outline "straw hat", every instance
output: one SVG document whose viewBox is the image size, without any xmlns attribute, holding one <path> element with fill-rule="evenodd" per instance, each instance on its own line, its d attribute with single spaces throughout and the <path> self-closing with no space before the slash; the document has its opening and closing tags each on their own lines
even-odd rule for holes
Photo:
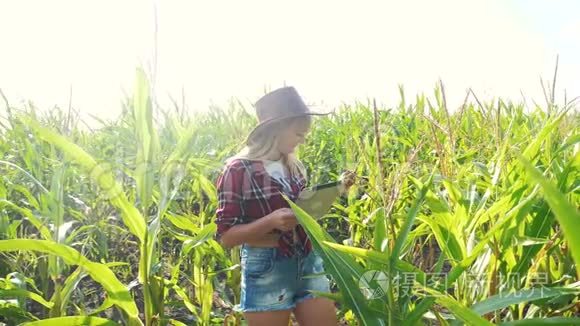
<svg viewBox="0 0 580 326">
<path fill-rule="evenodd" d="M 290 118 L 311 115 L 327 115 L 334 112 L 327 110 L 311 110 L 304 102 L 294 87 L 289 86 L 277 89 L 266 94 L 254 104 L 259 123 L 249 134 L 246 139 L 246 144 L 262 130 L 263 130 L 273 123 Z"/>
</svg>

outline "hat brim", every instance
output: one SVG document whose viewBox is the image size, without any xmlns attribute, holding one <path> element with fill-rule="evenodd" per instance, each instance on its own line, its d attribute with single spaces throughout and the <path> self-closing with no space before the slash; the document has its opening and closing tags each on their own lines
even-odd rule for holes
<svg viewBox="0 0 580 326">
<path fill-rule="evenodd" d="M 245 144 L 249 144 L 250 140 L 262 130 L 263 130 L 272 124 L 281 121 L 293 118 L 304 116 L 324 116 L 334 114 L 336 110 L 332 110 L 327 112 L 313 111 L 306 113 L 304 113 L 293 115 L 277 118 L 264 121 L 255 126 L 250 132 L 246 138 Z"/>
</svg>

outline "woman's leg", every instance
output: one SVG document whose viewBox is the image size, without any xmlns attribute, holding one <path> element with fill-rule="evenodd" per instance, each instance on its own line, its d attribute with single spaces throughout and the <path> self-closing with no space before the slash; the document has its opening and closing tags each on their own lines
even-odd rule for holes
<svg viewBox="0 0 580 326">
<path fill-rule="evenodd" d="M 245 312 L 244 316 L 247 321 L 249 326 L 288 326 L 291 310 L 283 310 L 279 311 L 257 312 Z"/>
<path fill-rule="evenodd" d="M 300 326 L 334 326 L 338 325 L 335 306 L 333 301 L 326 298 L 318 297 L 316 298 L 309 298 L 298 303 L 295 309 L 294 314 Z"/>
<path fill-rule="evenodd" d="M 338 323 L 336 315 L 336 309 L 333 301 L 327 298 L 321 297 L 316 297 L 309 291 L 330 292 L 330 287 L 329 280 L 324 274 L 324 266 L 322 258 L 313 251 L 303 259 L 301 271 L 302 279 L 300 283 L 300 289 L 297 291 L 296 306 L 294 313 L 297 320 L 301 326 L 336 326 Z M 319 274 L 319 277 L 304 277 L 313 274 Z"/>
</svg>

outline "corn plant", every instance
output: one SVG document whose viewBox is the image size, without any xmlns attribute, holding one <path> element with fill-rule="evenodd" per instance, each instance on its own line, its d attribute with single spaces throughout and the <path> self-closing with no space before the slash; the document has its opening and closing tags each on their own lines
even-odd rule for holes
<svg viewBox="0 0 580 326">
<path fill-rule="evenodd" d="M 502 100 L 481 101 L 471 90 L 460 108 L 449 110 L 441 82 L 430 96 L 419 94 L 411 104 L 401 86 L 399 106 L 381 108 L 372 102 L 341 105 L 335 115 L 316 119 L 306 144 L 298 150 L 312 184 L 335 180 L 343 168 L 355 170 L 361 181 L 335 203 L 329 213 L 316 221 L 294 206 L 298 216 L 322 256 L 333 286 L 331 293 L 317 293 L 338 301 L 341 321 L 352 325 L 491 324 L 578 324 L 578 243 L 575 236 L 579 203 L 579 117 L 573 101 L 559 105 L 550 101 L 546 107 Z M 189 113 L 184 101 L 174 101 L 173 108 L 156 108 L 146 74 L 138 69 L 133 94 L 122 102 L 122 109 L 116 120 L 95 119 L 98 126 L 85 124 L 73 108 L 40 111 L 30 102 L 17 107 L 7 102 L 7 119 L 0 119 L 0 317 L 9 324 L 201 324 L 242 324 L 242 316 L 230 308 L 239 302 L 239 249 L 225 250 L 214 240 L 217 197 L 214 183 L 225 158 L 239 150 L 255 119 L 243 102 L 233 102 L 229 107 Z"/>
</svg>

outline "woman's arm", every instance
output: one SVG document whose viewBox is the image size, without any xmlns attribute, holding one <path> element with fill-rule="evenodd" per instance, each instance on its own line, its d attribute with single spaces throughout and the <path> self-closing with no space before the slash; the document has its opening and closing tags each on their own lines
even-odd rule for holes
<svg viewBox="0 0 580 326">
<path fill-rule="evenodd" d="M 293 211 L 289 208 L 281 208 L 257 220 L 250 223 L 234 225 L 222 234 L 220 242 L 224 247 L 229 248 L 246 243 L 253 246 L 276 246 L 280 235 L 271 232 L 276 229 L 283 231 L 288 231 L 294 229 L 298 223 Z"/>
<path fill-rule="evenodd" d="M 250 223 L 234 225 L 221 236 L 221 244 L 228 249 L 244 243 L 250 243 L 257 239 L 263 239 L 273 244 L 277 243 L 278 235 L 268 235 L 274 228 L 270 214 Z"/>
</svg>

